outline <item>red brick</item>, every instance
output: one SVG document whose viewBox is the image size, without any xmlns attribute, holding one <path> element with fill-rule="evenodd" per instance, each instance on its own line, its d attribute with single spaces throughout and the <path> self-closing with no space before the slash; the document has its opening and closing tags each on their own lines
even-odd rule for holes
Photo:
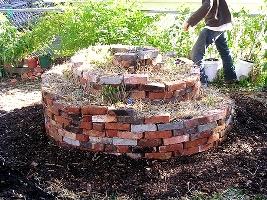
<svg viewBox="0 0 267 200">
<path fill-rule="evenodd" d="M 103 131 L 105 128 L 105 124 L 103 123 L 93 123 L 93 130 L 99 131 Z"/>
<path fill-rule="evenodd" d="M 119 145 L 121 146 L 116 146 L 117 148 L 117 152 L 120 153 L 130 153 L 130 147 L 128 146 Z"/>
<path fill-rule="evenodd" d="M 201 124 L 205 124 L 210 123 L 215 121 L 214 117 L 211 115 L 205 115 L 207 116 L 202 116 L 197 118 L 200 125 Z"/>
<path fill-rule="evenodd" d="M 212 130 L 214 134 L 215 133 L 219 133 L 222 132 L 226 129 L 226 125 L 224 124 L 220 125 L 222 126 L 218 126 Z"/>
<path fill-rule="evenodd" d="M 172 81 L 170 82 L 166 82 L 165 84 L 168 91 L 171 91 L 182 90 L 186 88 L 186 83 L 183 81 Z"/>
<path fill-rule="evenodd" d="M 81 112 L 82 110 L 82 114 L 85 115 L 103 115 L 107 113 L 108 109 L 108 108 L 104 106 L 100 106 L 91 105 L 87 106 L 83 106 Z"/>
<path fill-rule="evenodd" d="M 64 112 L 74 114 L 80 114 L 80 107 L 78 106 L 66 106 L 63 110 Z"/>
<path fill-rule="evenodd" d="M 62 129 L 58 129 L 58 133 L 63 136 L 69 138 L 73 140 L 76 140 L 76 134 Z"/>
<path fill-rule="evenodd" d="M 193 128 L 198 126 L 199 124 L 199 122 L 197 118 L 193 118 L 193 119 L 184 120 L 185 127 L 188 128 Z"/>
<path fill-rule="evenodd" d="M 90 122 L 83 122 L 83 120 L 80 124 L 80 126 L 79 126 L 81 129 L 92 130 L 92 123 Z"/>
<path fill-rule="evenodd" d="M 227 114 L 227 111 L 224 109 L 214 109 L 216 110 L 212 110 L 207 113 L 212 116 L 213 116 L 213 119 L 216 120 L 225 119 Z"/>
<path fill-rule="evenodd" d="M 52 100 L 54 99 L 49 98 L 45 98 L 46 105 L 49 107 L 52 107 L 54 101 Z"/>
<path fill-rule="evenodd" d="M 199 133 L 191 134 L 190 135 L 190 140 L 192 141 L 197 139 L 206 138 L 210 137 L 212 134 L 212 132 L 211 131 L 208 131 Z"/>
<path fill-rule="evenodd" d="M 116 130 L 129 131 L 130 129 L 130 124 L 122 123 L 105 123 L 106 130 L 107 129 Z"/>
<path fill-rule="evenodd" d="M 54 114 L 50 111 L 47 109 L 45 109 L 45 112 L 46 116 L 47 116 L 51 119 L 53 119 Z"/>
<path fill-rule="evenodd" d="M 118 133 L 118 131 L 116 130 L 106 130 L 106 136 L 109 137 L 117 137 Z"/>
<path fill-rule="evenodd" d="M 93 115 L 92 118 L 92 122 L 104 123 L 117 122 L 117 120 L 116 116 L 110 115 Z"/>
<path fill-rule="evenodd" d="M 198 81 L 198 77 L 197 76 L 193 76 L 191 77 L 190 77 L 185 80 L 186 84 L 186 87 L 190 87 L 194 86 L 197 81 Z"/>
<path fill-rule="evenodd" d="M 130 96 L 131 98 L 136 99 L 143 99 L 147 96 L 146 95 L 145 91 L 131 91 Z"/>
<path fill-rule="evenodd" d="M 148 80 L 148 74 L 127 74 L 125 75 L 124 76 L 124 83 L 127 84 L 147 84 Z"/>
<path fill-rule="evenodd" d="M 58 109 L 54 106 L 50 107 L 47 109 L 47 110 L 51 112 L 55 115 L 60 115 L 59 110 L 60 109 Z"/>
<path fill-rule="evenodd" d="M 88 80 L 83 78 L 80 78 L 80 84 L 83 85 L 87 84 L 88 82 Z"/>
<path fill-rule="evenodd" d="M 106 144 L 105 147 L 105 152 L 116 152 L 117 148 L 115 145 L 110 144 Z"/>
<path fill-rule="evenodd" d="M 179 144 L 175 144 L 164 146 L 160 146 L 159 148 L 159 152 L 182 152 L 183 148 L 183 144 L 181 143 Z"/>
<path fill-rule="evenodd" d="M 152 100 L 163 99 L 169 99 L 173 97 L 173 92 L 148 92 L 148 98 Z"/>
<path fill-rule="evenodd" d="M 169 123 L 170 121 L 170 115 L 168 114 L 161 114 L 163 115 L 158 115 L 145 118 L 145 124 L 150 124 L 165 123 Z"/>
<path fill-rule="evenodd" d="M 200 138 L 202 139 L 198 139 L 191 141 L 185 142 L 184 144 L 184 148 L 190 148 L 195 147 L 206 144 L 208 139 L 206 138 Z"/>
<path fill-rule="evenodd" d="M 60 116 L 61 116 L 67 119 L 70 119 L 68 113 L 61 111 L 60 112 Z"/>
<path fill-rule="evenodd" d="M 145 139 L 157 139 L 164 138 L 168 138 L 172 137 L 172 131 L 156 131 L 152 132 L 145 132 Z"/>
<path fill-rule="evenodd" d="M 118 138 L 129 139 L 140 139 L 144 136 L 143 135 L 142 133 L 135 133 L 124 131 L 118 131 L 117 136 Z"/>
<path fill-rule="evenodd" d="M 170 159 L 172 157 L 172 153 L 160 153 L 157 152 L 153 153 L 145 153 L 145 157 L 148 159 L 154 159 L 163 160 Z"/>
<path fill-rule="evenodd" d="M 83 115 L 82 118 L 82 122 L 92 122 L 92 116 L 90 115 Z"/>
<path fill-rule="evenodd" d="M 96 143 L 94 144 L 92 144 L 91 147 L 91 151 L 97 152 L 101 152 L 104 151 L 104 144 Z"/>
<path fill-rule="evenodd" d="M 52 125 L 58 128 L 62 128 L 63 126 L 63 124 L 59 123 L 58 123 L 55 121 L 51 119 L 48 121 L 50 121 Z"/>
<path fill-rule="evenodd" d="M 84 128 L 83 133 L 84 134 L 95 137 L 104 137 L 105 136 L 105 132 L 93 130 L 85 130 Z"/>
<path fill-rule="evenodd" d="M 84 134 L 76 134 L 76 140 L 80 141 L 81 142 L 85 142 L 89 141 L 89 136 Z"/>
<path fill-rule="evenodd" d="M 189 136 L 188 134 L 186 135 L 176 136 L 174 137 L 163 139 L 164 145 L 177 144 L 184 142 L 190 141 L 189 140 Z"/>
<path fill-rule="evenodd" d="M 66 126 L 70 124 L 70 120 L 65 118 L 64 117 L 55 115 L 54 117 L 56 122 L 57 122 Z"/>
<path fill-rule="evenodd" d="M 154 147 L 162 145 L 162 140 L 160 139 L 140 139 L 138 142 L 138 146 L 145 147 Z"/>
<path fill-rule="evenodd" d="M 190 155 L 194 154 L 199 153 L 199 147 L 195 147 L 191 148 L 183 149 L 182 154 L 183 155 Z"/>
<path fill-rule="evenodd" d="M 220 139 L 220 134 L 218 133 L 213 133 L 208 139 L 207 143 L 209 144 L 215 142 L 215 141 L 219 141 Z"/>
<path fill-rule="evenodd" d="M 208 150 L 214 147 L 214 143 L 209 144 L 201 145 L 199 148 L 199 152 L 207 151 Z"/>
<path fill-rule="evenodd" d="M 54 140 L 58 142 L 62 142 L 63 140 L 63 136 L 57 133 L 58 132 L 51 132 L 53 131 L 49 132 L 49 134 Z"/>
<path fill-rule="evenodd" d="M 56 101 L 55 100 L 53 105 L 56 109 L 60 110 L 64 110 L 65 106 L 63 104 Z"/>
</svg>

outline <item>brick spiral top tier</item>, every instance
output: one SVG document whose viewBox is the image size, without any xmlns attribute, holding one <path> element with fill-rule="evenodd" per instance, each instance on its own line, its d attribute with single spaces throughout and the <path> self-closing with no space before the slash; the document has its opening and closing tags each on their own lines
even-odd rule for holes
<svg viewBox="0 0 267 200">
<path fill-rule="evenodd" d="M 183 63 L 180 68 L 173 69 L 173 66 L 166 66 L 162 64 L 162 57 L 157 49 L 151 48 L 144 48 L 121 45 L 123 46 L 114 45 L 112 46 L 102 46 L 80 51 L 71 59 L 73 73 L 85 90 L 89 87 L 95 90 L 102 90 L 103 86 L 109 85 L 112 86 L 125 86 L 125 91 L 129 92 L 129 97 L 135 99 L 163 100 L 166 102 L 178 99 L 179 100 L 185 100 L 197 98 L 199 94 L 199 70 L 192 67 L 192 64 Z M 104 63 L 99 62 L 99 60 L 104 60 Z M 171 76 L 166 73 L 172 73 Z"/>
<path fill-rule="evenodd" d="M 224 139 L 232 121 L 232 100 L 212 89 L 208 89 L 200 94 L 199 71 L 188 64 L 184 63 L 177 64 L 169 71 L 164 69 L 164 64 L 157 49 L 149 48 L 141 48 L 125 46 L 103 46 L 93 47 L 81 51 L 72 58 L 70 63 L 55 67 L 42 75 L 42 91 L 46 128 L 47 134 L 60 144 L 79 148 L 83 150 L 116 154 L 125 154 L 133 158 L 166 159 L 176 156 L 189 155 L 207 150 L 218 145 Z M 101 61 L 103 53 L 110 56 Z M 162 59 L 165 64 L 167 59 Z M 179 71 L 183 73 L 174 74 Z"/>
</svg>

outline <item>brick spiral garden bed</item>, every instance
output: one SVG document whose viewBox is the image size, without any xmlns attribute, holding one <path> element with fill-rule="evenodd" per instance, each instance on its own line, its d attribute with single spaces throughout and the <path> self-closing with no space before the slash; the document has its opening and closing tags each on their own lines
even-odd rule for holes
<svg viewBox="0 0 267 200">
<path fill-rule="evenodd" d="M 42 76 L 42 90 L 47 134 L 60 144 L 79 148 L 83 150 L 116 154 L 125 154 L 133 158 L 166 159 L 176 156 L 189 155 L 205 151 L 216 146 L 225 139 L 232 122 L 233 104 L 229 98 L 211 89 L 201 92 L 199 78 L 199 70 L 194 68 L 191 64 L 181 61 L 168 68 L 166 58 L 162 60 L 158 50 L 151 48 L 143 48 L 123 46 L 100 46 L 81 51 L 71 59 L 71 63 L 54 67 Z"/>
</svg>

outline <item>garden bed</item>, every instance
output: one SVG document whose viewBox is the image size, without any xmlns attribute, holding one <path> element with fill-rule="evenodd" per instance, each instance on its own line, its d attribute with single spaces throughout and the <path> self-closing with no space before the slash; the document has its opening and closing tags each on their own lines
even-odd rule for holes
<svg viewBox="0 0 267 200">
<path fill-rule="evenodd" d="M 162 63 L 158 62 L 159 52 L 155 49 L 124 46 L 100 46 L 83 50 L 72 58 L 70 63 L 58 66 L 44 74 L 42 78 L 42 91 L 47 133 L 61 145 L 67 145 L 90 151 L 104 152 L 118 155 L 123 154 L 136 158 L 167 159 L 173 156 L 189 155 L 207 150 L 216 146 L 226 138 L 226 134 L 231 126 L 233 115 L 233 102 L 226 96 L 212 89 L 200 92 L 199 70 L 182 61 L 178 64 L 173 61 L 171 68 L 168 62 Z"/>
<path fill-rule="evenodd" d="M 266 164 L 267 143 L 266 130 L 267 108 L 262 103 L 243 94 L 235 94 L 237 118 L 234 123 L 234 127 L 223 144 L 218 148 L 196 155 L 179 158 L 174 158 L 166 162 L 158 161 L 134 160 L 123 156 L 119 157 L 100 153 L 93 153 L 72 149 L 62 148 L 56 145 L 45 136 L 43 109 L 41 105 L 14 110 L 0 117 L 0 160 L 1 164 L 0 171 L 0 196 L 4 199 L 16 198 L 39 199 L 90 199 L 116 198 L 121 199 L 158 199 L 179 198 L 194 199 L 195 195 L 204 199 L 209 198 L 215 193 L 214 197 L 218 199 L 218 192 L 228 199 L 265 199 L 267 194 L 266 172 Z M 242 189 L 238 192 L 221 193 L 230 188 L 237 188 Z"/>
</svg>

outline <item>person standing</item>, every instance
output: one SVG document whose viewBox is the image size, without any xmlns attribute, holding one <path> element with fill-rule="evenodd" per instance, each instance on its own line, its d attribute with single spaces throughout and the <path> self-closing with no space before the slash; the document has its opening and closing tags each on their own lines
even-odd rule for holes
<svg viewBox="0 0 267 200">
<path fill-rule="evenodd" d="M 200 8 L 190 16 L 183 26 L 184 31 L 188 31 L 190 27 L 197 25 L 204 17 L 206 26 L 204 28 L 200 33 L 198 38 L 195 44 L 192 49 L 191 58 L 195 64 L 199 66 L 201 71 L 200 78 L 202 84 L 207 84 L 207 77 L 204 70 L 202 62 L 206 50 L 209 45 L 215 43 L 217 49 L 223 62 L 224 79 L 226 83 L 231 83 L 236 81 L 237 77 L 234 69 L 233 60 L 229 50 L 225 33 L 228 30 L 232 27 L 231 18 L 231 14 L 229 10 L 228 6 L 225 0 L 202 0 L 202 4 Z"/>
</svg>

